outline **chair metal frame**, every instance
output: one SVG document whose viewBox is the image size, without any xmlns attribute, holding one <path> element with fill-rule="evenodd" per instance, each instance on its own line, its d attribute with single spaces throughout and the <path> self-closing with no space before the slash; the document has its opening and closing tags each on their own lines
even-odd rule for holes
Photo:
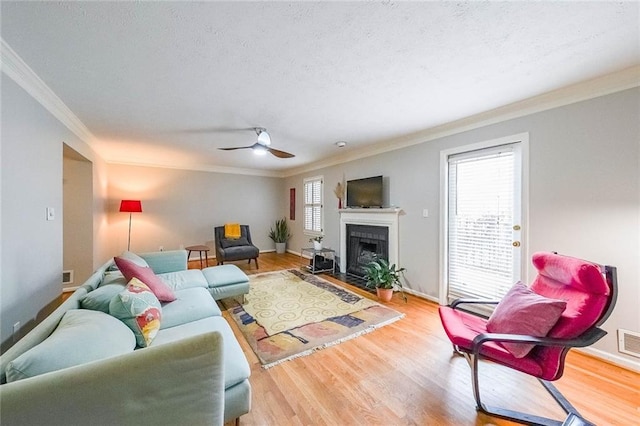
<svg viewBox="0 0 640 426">
<path fill-rule="evenodd" d="M 608 304 L 599 318 L 594 325 L 578 337 L 571 339 L 561 339 L 524 335 L 489 333 L 482 333 L 474 338 L 471 349 L 462 348 L 454 344 L 454 353 L 464 356 L 470 366 L 473 391 L 477 410 L 490 415 L 530 425 L 557 426 L 564 425 L 568 426 L 591 425 L 550 381 L 539 378 L 536 378 L 565 412 L 568 416 L 565 420 L 561 421 L 521 412 L 484 404 L 481 400 L 479 381 L 479 359 L 484 358 L 490 360 L 506 367 L 510 367 L 503 363 L 484 356 L 481 352 L 483 344 L 490 342 L 507 342 L 530 343 L 543 346 L 558 346 L 563 348 L 558 372 L 553 380 L 559 379 L 563 374 L 565 359 L 567 354 L 571 348 L 587 347 L 598 341 L 608 333 L 599 327 L 606 321 L 614 309 L 617 299 L 617 272 L 614 266 L 601 266 L 602 272 L 610 289 Z M 457 309 L 484 318 L 488 317 L 458 306 L 466 304 L 496 304 L 500 301 L 473 299 L 456 299 L 448 306 L 453 309 Z"/>
</svg>

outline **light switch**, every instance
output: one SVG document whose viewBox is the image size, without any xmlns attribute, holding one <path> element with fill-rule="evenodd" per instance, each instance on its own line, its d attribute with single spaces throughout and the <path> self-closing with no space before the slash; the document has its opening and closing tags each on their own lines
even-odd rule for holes
<svg viewBox="0 0 640 426">
<path fill-rule="evenodd" d="M 428 209 L 423 209 L 422 214 L 422 216 L 426 218 L 427 217 L 429 216 L 429 212 Z"/>
<path fill-rule="evenodd" d="M 46 219 L 47 221 L 51 221 L 55 219 L 55 212 L 53 207 L 47 207 L 46 210 Z"/>
</svg>

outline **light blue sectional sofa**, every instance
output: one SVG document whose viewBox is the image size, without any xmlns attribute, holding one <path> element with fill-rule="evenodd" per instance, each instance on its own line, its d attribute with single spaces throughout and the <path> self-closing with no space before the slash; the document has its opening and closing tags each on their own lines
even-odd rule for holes
<svg viewBox="0 0 640 426">
<path fill-rule="evenodd" d="M 137 348 L 133 332 L 121 321 L 109 314 L 109 301 L 125 288 L 125 279 L 111 261 L 101 267 L 55 311 L 0 357 L 0 421 L 1 425 L 71 424 L 114 425 L 167 424 L 218 425 L 238 418 L 250 410 L 251 390 L 249 381 L 250 367 L 239 344 L 214 299 L 242 295 L 248 291 L 248 279 L 242 271 L 232 265 L 208 268 L 204 271 L 187 269 L 187 251 L 180 250 L 143 254 L 139 256 L 175 293 L 177 300 L 162 304 L 160 329 L 148 348 Z"/>
</svg>

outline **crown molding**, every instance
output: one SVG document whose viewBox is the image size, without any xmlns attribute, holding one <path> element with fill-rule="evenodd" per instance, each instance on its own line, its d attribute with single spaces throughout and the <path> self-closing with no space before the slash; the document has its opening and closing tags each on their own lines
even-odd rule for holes
<svg viewBox="0 0 640 426">
<path fill-rule="evenodd" d="M 1 44 L 1 50 L 2 71 L 20 86 L 73 133 L 90 146 L 93 144 L 96 138 L 82 122 L 47 85 L 38 76 L 3 39 L 0 38 Z"/>
<path fill-rule="evenodd" d="M 119 160 L 106 160 L 107 164 L 157 168 L 194 171 L 210 172 L 228 174 L 246 175 L 253 176 L 280 178 L 285 177 L 283 172 L 270 170 L 240 168 L 220 166 L 203 165 L 199 164 L 181 165 L 157 163 L 131 162 Z"/>
<path fill-rule="evenodd" d="M 302 167 L 288 169 L 283 172 L 284 178 L 369 157 L 442 138 L 448 136 L 517 118 L 618 92 L 640 86 L 640 66 L 634 66 L 624 70 L 582 82 L 484 112 L 422 131 L 396 138 L 385 140 L 359 150 L 334 156 Z"/>
</svg>

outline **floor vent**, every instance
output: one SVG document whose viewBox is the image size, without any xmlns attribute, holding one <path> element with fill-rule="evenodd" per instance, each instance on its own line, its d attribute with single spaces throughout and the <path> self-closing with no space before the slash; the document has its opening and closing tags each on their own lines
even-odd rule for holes
<svg viewBox="0 0 640 426">
<path fill-rule="evenodd" d="M 636 357 L 640 358 L 640 333 L 622 329 L 618 329 L 618 336 L 619 352 L 627 354 Z"/>
<path fill-rule="evenodd" d="M 72 284 L 74 279 L 74 271 L 72 270 L 62 271 L 63 285 L 68 284 Z"/>
</svg>

